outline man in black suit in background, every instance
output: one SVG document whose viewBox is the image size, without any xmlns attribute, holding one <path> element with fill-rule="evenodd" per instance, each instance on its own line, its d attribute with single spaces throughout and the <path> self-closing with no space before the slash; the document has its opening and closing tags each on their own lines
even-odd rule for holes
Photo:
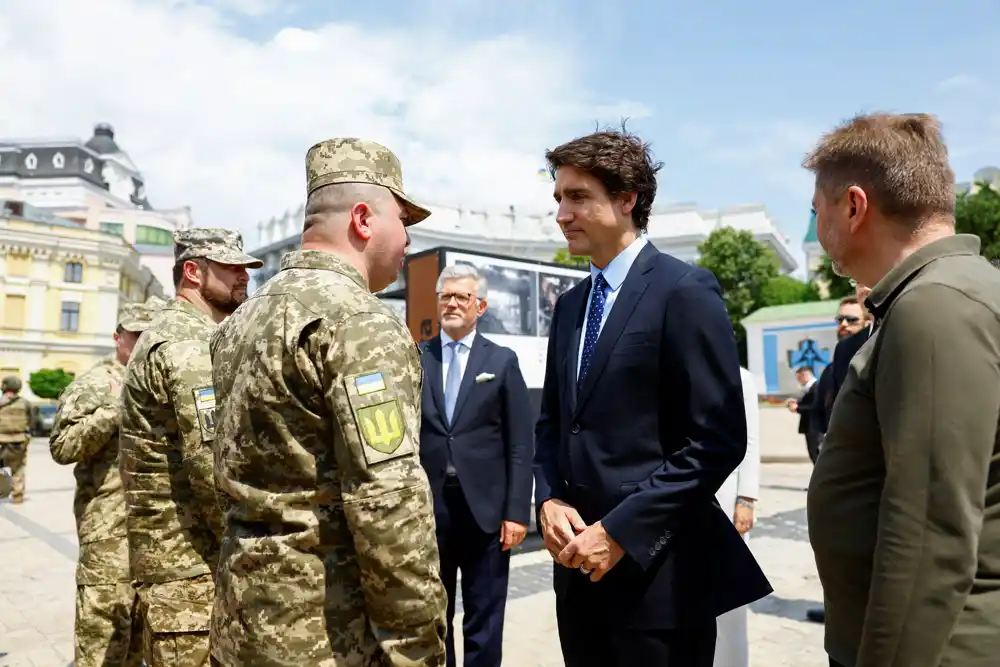
<svg viewBox="0 0 1000 667">
<path fill-rule="evenodd" d="M 625 131 L 603 131 L 566 143 L 545 155 L 555 179 L 554 195 L 559 205 L 557 219 L 573 255 L 591 256 L 591 276 L 565 293 L 557 303 L 550 330 L 541 412 L 536 429 L 536 501 L 544 544 L 556 560 L 554 584 L 560 641 L 566 667 L 710 667 L 713 663 L 717 615 L 769 595 L 771 587 L 730 520 L 715 500 L 715 493 L 745 456 L 747 437 L 737 346 L 716 279 L 711 273 L 659 252 L 644 237 L 656 188 L 656 170 L 646 145 Z"/>
<path fill-rule="evenodd" d="M 815 463 L 819 450 L 820 443 L 824 429 L 817 428 L 817 420 L 814 416 L 818 406 L 818 382 L 811 367 L 803 366 L 795 370 L 796 379 L 804 391 L 800 399 L 790 399 L 785 403 L 789 409 L 800 416 L 798 433 L 805 435 L 808 454 L 812 462 Z"/>
<path fill-rule="evenodd" d="M 444 268 L 436 285 L 441 334 L 422 345 L 423 389 L 420 458 L 429 478 L 434 497 L 442 580 L 448 593 L 447 665 L 455 667 L 456 659 L 452 625 L 455 612 L 457 571 L 462 573 L 464 656 L 465 667 L 500 667 L 502 654 L 502 636 L 511 550 L 525 538 L 531 510 L 533 437 L 530 419 L 531 401 L 514 351 L 491 342 L 476 332 L 476 323 L 487 307 L 487 282 L 471 265 L 457 265 Z"/>
</svg>

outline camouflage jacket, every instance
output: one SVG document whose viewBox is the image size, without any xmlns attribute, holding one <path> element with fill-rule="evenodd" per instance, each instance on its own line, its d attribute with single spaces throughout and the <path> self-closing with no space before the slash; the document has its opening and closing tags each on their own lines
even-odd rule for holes
<svg viewBox="0 0 1000 667">
<path fill-rule="evenodd" d="M 30 406 L 21 396 L 15 396 L 9 399 L 5 396 L 0 396 L 0 444 L 27 444 L 30 440 Z"/>
<path fill-rule="evenodd" d="M 77 583 L 81 585 L 107 584 L 129 580 L 129 566 L 125 519 L 125 498 L 118 465 L 121 382 L 124 376 L 124 367 L 113 355 L 103 360 L 71 383 L 62 394 L 50 438 L 50 450 L 54 460 L 62 465 L 76 464 L 74 471 L 77 484 L 74 506 L 80 549 L 77 570 Z"/>
<path fill-rule="evenodd" d="M 215 428 L 214 399 L 208 341 L 216 326 L 210 316 L 184 300 L 172 299 L 138 339 L 127 367 L 121 400 L 122 414 L 119 463 L 126 495 L 128 537 L 133 578 L 141 583 L 162 583 L 214 572 L 223 523 L 213 484 L 211 447 Z"/>
<path fill-rule="evenodd" d="M 316 250 L 286 254 L 280 271 L 223 324 L 212 338 L 213 372 L 220 399 L 215 469 L 227 521 L 219 567 L 211 641 L 213 653 L 223 664 L 344 666 L 393 665 L 444 665 L 444 622 L 447 600 L 441 581 L 431 493 L 418 451 L 422 373 L 418 351 L 411 337 L 391 308 L 369 293 L 359 272 L 331 255 Z"/>
</svg>

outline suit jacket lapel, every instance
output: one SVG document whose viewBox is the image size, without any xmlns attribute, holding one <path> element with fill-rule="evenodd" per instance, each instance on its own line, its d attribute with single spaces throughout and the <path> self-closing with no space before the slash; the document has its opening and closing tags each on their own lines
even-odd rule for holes
<svg viewBox="0 0 1000 667">
<path fill-rule="evenodd" d="M 474 384 L 474 379 L 481 371 L 489 354 L 489 342 L 478 332 L 474 339 L 460 387 L 459 393 L 457 398 L 451 426 L 457 424 Z"/>
<path fill-rule="evenodd" d="M 580 411 L 591 393 L 618 339 L 622 333 L 640 298 L 649 285 L 647 273 L 653 266 L 652 259 L 659 253 L 651 244 L 647 244 L 642 250 L 631 267 L 599 336 L 588 372 L 578 393 L 574 414 Z"/>
<path fill-rule="evenodd" d="M 566 352 L 563 361 L 563 370 L 566 380 L 565 384 L 571 412 L 575 412 L 577 397 L 577 361 L 579 354 L 579 347 L 582 341 L 582 330 L 591 282 L 590 278 L 575 287 L 575 291 L 567 295 L 567 316 L 573 317 L 568 335 L 564 334 L 566 343 L 560 348 Z"/>
<path fill-rule="evenodd" d="M 443 425 L 447 428 L 446 420 L 445 403 L 443 393 L 443 382 L 442 371 L 443 363 L 442 342 L 439 334 L 428 342 L 425 354 L 429 356 L 426 366 L 425 380 L 429 385 L 432 398 Z"/>
</svg>

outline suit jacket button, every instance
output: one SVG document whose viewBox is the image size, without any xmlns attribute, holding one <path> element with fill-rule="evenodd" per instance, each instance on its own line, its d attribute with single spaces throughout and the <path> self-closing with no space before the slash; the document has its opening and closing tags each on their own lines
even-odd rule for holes
<svg viewBox="0 0 1000 667">
<path fill-rule="evenodd" d="M 661 537 L 659 540 L 659 545 L 666 545 L 667 542 L 667 538 L 665 537 Z"/>
<path fill-rule="evenodd" d="M 575 435 L 580 433 L 581 429 L 581 428 L 578 423 L 574 423 L 571 427 L 570 432 Z"/>
<path fill-rule="evenodd" d="M 651 556 L 655 556 L 656 552 L 657 551 L 653 548 L 652 548 L 648 550 L 648 554 Z"/>
</svg>

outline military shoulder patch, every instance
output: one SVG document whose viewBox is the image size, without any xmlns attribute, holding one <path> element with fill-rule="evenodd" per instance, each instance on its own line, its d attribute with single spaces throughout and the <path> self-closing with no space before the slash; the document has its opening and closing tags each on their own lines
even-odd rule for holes
<svg viewBox="0 0 1000 667">
<path fill-rule="evenodd" d="M 214 440 L 216 427 L 216 405 L 214 389 L 211 385 L 207 387 L 195 388 L 192 392 L 194 399 L 197 417 L 202 434 L 202 442 L 208 442 Z"/>
<path fill-rule="evenodd" d="M 360 408 L 356 413 L 363 440 L 367 446 L 383 454 L 393 454 L 403 442 L 405 431 L 402 412 L 396 399 Z"/>
</svg>

